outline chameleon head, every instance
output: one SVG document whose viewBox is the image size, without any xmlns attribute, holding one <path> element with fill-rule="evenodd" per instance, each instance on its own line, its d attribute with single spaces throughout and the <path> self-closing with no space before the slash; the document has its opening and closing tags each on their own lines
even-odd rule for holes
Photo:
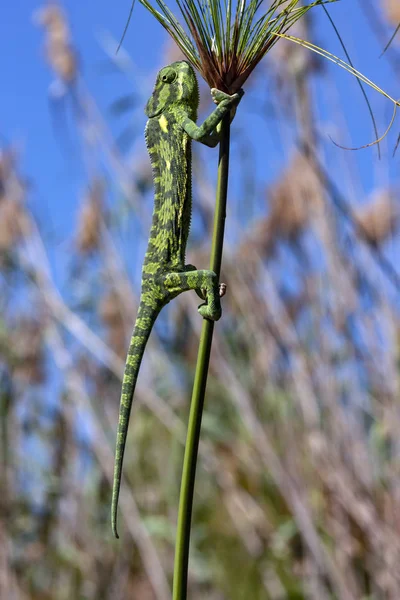
<svg viewBox="0 0 400 600">
<path fill-rule="evenodd" d="M 147 103 L 145 110 L 146 115 L 150 118 L 158 116 L 165 108 L 176 103 L 185 103 L 197 110 L 199 102 L 199 95 L 197 79 L 194 71 L 191 65 L 185 61 L 177 61 L 159 71 L 153 92 Z"/>
</svg>

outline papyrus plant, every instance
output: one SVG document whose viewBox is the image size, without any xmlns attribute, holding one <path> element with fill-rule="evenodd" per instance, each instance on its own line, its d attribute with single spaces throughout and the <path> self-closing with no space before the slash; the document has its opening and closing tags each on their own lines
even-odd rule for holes
<svg viewBox="0 0 400 600">
<path fill-rule="evenodd" d="M 315 6 L 332 2 L 337 0 L 318 0 L 304 4 L 299 0 L 275 0 L 268 2 L 261 0 L 176 0 L 186 29 L 178 20 L 164 1 L 158 0 L 151 2 L 147 0 L 139 0 L 143 4 L 168 32 L 187 58 L 203 77 L 210 87 L 215 87 L 229 93 L 233 93 L 240 89 L 259 62 L 278 40 L 277 34 L 284 35 L 293 24 Z"/>
<path fill-rule="evenodd" d="M 361 81 L 373 87 L 397 105 L 396 101 L 348 64 L 326 51 L 312 44 L 289 35 L 289 28 L 311 9 L 319 5 L 326 5 L 337 0 L 317 0 L 309 3 L 298 0 L 273 0 L 269 2 L 261 0 L 175 0 L 182 19 L 178 19 L 164 0 L 139 0 L 168 32 L 192 65 L 199 72 L 210 87 L 214 87 L 231 94 L 242 88 L 254 69 L 270 49 L 282 38 L 287 38 L 320 54 L 347 70 Z M 214 324 L 204 319 L 201 335 L 191 405 L 183 469 L 177 531 L 173 591 L 173 600 L 184 600 L 187 596 L 187 577 L 192 504 L 199 438 Z M 210 269 L 220 275 L 224 234 L 228 182 L 230 123 L 229 117 L 222 121 L 219 157 L 215 215 L 211 250 Z M 128 22 L 132 15 L 133 2 Z"/>
</svg>

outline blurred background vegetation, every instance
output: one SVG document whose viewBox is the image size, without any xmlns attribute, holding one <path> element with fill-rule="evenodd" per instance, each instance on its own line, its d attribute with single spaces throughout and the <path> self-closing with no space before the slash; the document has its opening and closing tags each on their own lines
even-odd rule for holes
<svg viewBox="0 0 400 600">
<path fill-rule="evenodd" d="M 400 433 L 399 312 L 400 273 L 397 228 L 399 213 L 398 156 L 392 156 L 398 130 L 381 144 L 381 161 L 375 148 L 361 151 L 363 157 L 336 147 L 330 139 L 353 146 L 374 139 L 364 100 L 349 76 L 343 82 L 355 93 L 352 108 L 333 69 L 303 48 L 281 41 L 250 79 L 233 128 L 232 180 L 222 280 L 228 285 L 223 318 L 216 328 L 202 434 L 193 519 L 189 598 L 219 600 L 282 599 L 398 600 L 400 587 Z M 68 8 L 50 2 L 29 16 L 29 27 L 40 26 L 42 48 L 30 61 L 46 61 L 47 86 L 38 90 L 50 103 L 45 112 L 55 143 L 36 157 L 41 171 L 25 170 L 26 161 L 23 128 L 14 136 L 0 131 L 0 599 L 14 600 L 169 599 L 183 446 L 200 328 L 196 295 L 184 294 L 164 311 L 153 333 L 141 371 L 129 436 L 120 506 L 122 540 L 113 540 L 110 525 L 110 488 L 121 379 L 138 300 L 140 272 L 152 210 L 151 171 L 138 121 L 158 68 L 181 56 L 159 32 L 150 44 L 160 55 L 145 77 L 138 75 L 139 57 L 127 52 L 140 23 L 132 22 L 123 49 L 115 56 L 116 40 L 101 36 L 102 78 L 108 70 L 125 82 L 126 96 L 103 78 L 104 95 L 113 101 L 106 107 L 100 88 L 91 93 L 84 70 L 85 52 L 72 36 Z M 399 88 L 400 46 L 395 41 L 378 64 L 378 57 L 400 20 L 399 0 L 342 0 L 336 14 L 358 4 L 359 17 L 348 50 L 373 48 L 377 71 L 386 69 L 386 87 Z M 217 153 L 196 148 L 194 167 L 194 215 L 188 261 L 201 267 L 207 266 Z M 330 23 L 312 12 L 292 33 L 321 45 L 332 36 Z M 46 198 L 48 211 L 34 201 L 39 189 L 35 179 L 53 178 L 53 194 Z M 355 140 L 347 131 L 345 111 L 366 113 Z M 78 178 L 80 191 L 65 207 L 64 179 Z M 372 101 L 380 131 L 390 116 L 390 105 Z M 50 219 L 57 206 L 66 224 L 54 233 Z M 50 167 L 53 152 L 66 167 L 61 177 Z M 201 119 L 211 108 L 207 91 L 203 85 Z M 7 92 L 20 102 L 17 83 Z M 5 132 L 8 116 L 6 110 L 0 117 Z M 29 89 L 22 101 L 30 112 Z M 19 83 L 18 60 L 11 64 Z"/>
</svg>

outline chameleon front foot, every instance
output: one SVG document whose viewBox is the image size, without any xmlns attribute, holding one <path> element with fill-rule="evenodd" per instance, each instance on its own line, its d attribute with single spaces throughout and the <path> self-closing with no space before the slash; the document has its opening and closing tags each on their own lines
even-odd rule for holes
<svg viewBox="0 0 400 600">
<path fill-rule="evenodd" d="M 225 102 L 227 104 L 231 104 L 233 107 L 238 105 L 240 101 L 244 94 L 244 90 L 241 89 L 233 95 L 230 95 L 215 88 L 211 88 L 210 92 L 214 103 L 216 104 L 220 104 Z"/>
</svg>

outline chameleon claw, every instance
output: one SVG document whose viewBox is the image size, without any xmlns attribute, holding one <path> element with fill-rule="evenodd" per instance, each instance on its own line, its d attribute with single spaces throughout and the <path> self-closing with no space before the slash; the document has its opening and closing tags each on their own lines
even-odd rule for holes
<svg viewBox="0 0 400 600">
<path fill-rule="evenodd" d="M 220 283 L 219 286 L 219 297 L 222 298 L 226 293 L 227 289 L 227 285 L 224 283 Z"/>
<path fill-rule="evenodd" d="M 219 104 L 225 100 L 229 100 L 230 96 L 224 92 L 221 91 L 216 88 L 211 88 L 211 90 L 210 90 L 213 101 L 215 104 Z"/>
<path fill-rule="evenodd" d="M 211 88 L 210 92 L 212 97 L 213 102 L 216 104 L 218 104 L 217 95 L 219 91 L 217 88 Z"/>
</svg>

